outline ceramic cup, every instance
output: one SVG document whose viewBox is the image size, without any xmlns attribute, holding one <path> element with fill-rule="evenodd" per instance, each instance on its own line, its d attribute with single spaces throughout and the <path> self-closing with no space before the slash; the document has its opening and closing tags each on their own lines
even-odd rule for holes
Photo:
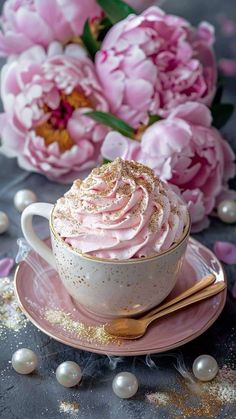
<svg viewBox="0 0 236 419">
<path fill-rule="evenodd" d="M 166 251 L 155 256 L 122 261 L 99 258 L 80 253 L 64 242 L 53 228 L 53 205 L 45 203 L 34 203 L 27 207 L 22 214 L 22 229 L 25 237 L 34 250 L 52 266 L 58 273 L 65 287 L 76 303 L 81 305 L 89 311 L 103 317 L 119 317 L 135 315 L 146 311 L 159 304 L 171 291 L 175 285 L 181 267 L 189 236 L 190 221 L 186 227 L 179 243 L 173 245 Z M 38 238 L 33 229 L 32 222 L 33 215 L 38 215 L 48 219 L 50 229 L 52 250 L 42 241 Z"/>
</svg>

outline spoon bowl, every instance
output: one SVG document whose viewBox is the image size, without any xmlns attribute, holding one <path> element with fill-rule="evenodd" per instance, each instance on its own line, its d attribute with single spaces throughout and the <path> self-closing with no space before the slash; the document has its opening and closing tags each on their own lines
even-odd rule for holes
<svg viewBox="0 0 236 419">
<path fill-rule="evenodd" d="M 209 286 L 193 295 L 175 304 L 149 317 L 145 317 L 137 319 L 129 318 L 115 319 L 105 325 L 106 332 L 113 336 L 115 336 L 124 339 L 137 339 L 143 336 L 146 332 L 147 328 L 151 322 L 157 319 L 174 312 L 180 309 L 213 296 L 217 294 L 222 291 L 226 286 L 226 284 L 221 282 Z"/>
<path fill-rule="evenodd" d="M 147 327 L 147 323 L 146 319 L 121 318 L 118 318 L 113 320 L 109 323 L 105 325 L 105 329 L 108 334 L 115 336 L 120 337 L 124 339 L 136 339 L 144 335 L 145 332 Z"/>
</svg>

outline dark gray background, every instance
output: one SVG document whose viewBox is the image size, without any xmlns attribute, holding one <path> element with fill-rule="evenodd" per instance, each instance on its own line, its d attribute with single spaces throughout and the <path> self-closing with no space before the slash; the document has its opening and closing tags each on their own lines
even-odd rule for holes
<svg viewBox="0 0 236 419">
<path fill-rule="evenodd" d="M 125 359 L 118 364 L 116 371 L 110 370 L 107 356 L 99 356 L 72 349 L 51 339 L 39 331 L 29 323 L 27 329 L 17 333 L 9 333 L 8 338 L 1 341 L 0 358 L 0 418 L 5 419 L 28 419 L 45 417 L 51 419 L 75 417 L 83 419 L 96 418 L 111 419 L 134 419 L 171 418 L 178 413 L 181 417 L 181 411 L 175 412 L 173 406 L 158 408 L 147 402 L 144 394 L 158 391 L 165 391 L 178 385 L 178 375 L 173 365 L 173 359 L 167 356 L 162 358 L 154 358 L 158 369 L 149 369 L 144 357 L 140 357 Z M 27 173 L 17 167 L 16 161 L 0 156 L 0 209 L 8 213 L 11 223 L 9 231 L 0 238 L 0 257 L 9 256 L 15 257 L 17 249 L 16 238 L 21 236 L 20 225 L 20 217 L 13 205 L 13 197 L 17 190 L 27 188 L 34 190 L 40 201 L 53 202 L 69 188 L 49 181 L 40 175 Z M 189 369 L 195 357 L 202 353 L 209 353 L 216 357 L 220 365 L 228 362 L 231 366 L 235 361 L 232 348 L 235 342 L 235 325 L 236 303 L 230 292 L 236 279 L 236 266 L 226 266 L 229 284 L 229 289 L 226 307 L 220 317 L 210 329 L 199 338 L 179 349 L 177 353 L 182 354 Z M 166 11 L 182 15 L 194 24 L 206 19 L 216 25 L 217 15 L 221 13 L 236 19 L 236 0 L 167 0 L 163 6 Z M 9 364 L 12 354 L 18 347 L 30 347 L 38 353 L 40 366 L 37 373 L 31 376 L 20 376 L 14 372 Z M 79 389 L 65 389 L 56 382 L 54 372 L 59 363 L 69 359 L 77 361 L 85 371 L 85 376 Z M 134 371 L 140 383 L 140 389 L 134 399 L 121 401 L 112 392 L 111 385 L 113 376 L 120 370 Z M 211 248 L 215 240 L 226 240 L 235 241 L 236 225 L 228 226 L 214 219 L 209 229 L 194 237 Z M 216 53 L 218 57 L 236 58 L 236 37 L 223 37 L 217 27 Z M 74 416 L 59 412 L 59 401 L 77 401 L 80 405 L 79 413 Z M 225 136 L 236 150 L 236 124 L 235 115 L 223 130 Z M 236 103 L 236 78 L 231 78 L 226 81 L 225 101 Z M 235 418 L 235 412 L 232 406 L 226 406 L 217 418 Z"/>
</svg>

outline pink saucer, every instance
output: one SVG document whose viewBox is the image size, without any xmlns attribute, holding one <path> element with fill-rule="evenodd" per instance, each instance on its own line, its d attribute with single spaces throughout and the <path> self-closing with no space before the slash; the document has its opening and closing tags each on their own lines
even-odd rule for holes
<svg viewBox="0 0 236 419">
<path fill-rule="evenodd" d="M 63 343 L 76 348 L 102 354 L 128 356 L 162 352 L 178 347 L 194 339 L 208 329 L 217 318 L 223 309 L 225 303 L 227 290 L 226 289 L 216 296 L 167 316 L 153 323 L 149 328 L 145 336 L 138 340 L 126 341 L 109 341 L 103 334 L 101 319 L 96 319 L 84 309 L 75 305 L 62 284 L 57 273 L 33 251 L 28 258 L 30 265 L 25 261 L 20 263 L 15 276 L 15 292 L 22 310 L 32 323 L 46 334 Z M 226 281 L 222 266 L 214 254 L 208 249 L 194 239 L 190 238 L 181 274 L 174 289 L 167 299 L 172 298 L 191 286 L 205 275 L 212 272 L 216 275 L 216 281 Z"/>
</svg>

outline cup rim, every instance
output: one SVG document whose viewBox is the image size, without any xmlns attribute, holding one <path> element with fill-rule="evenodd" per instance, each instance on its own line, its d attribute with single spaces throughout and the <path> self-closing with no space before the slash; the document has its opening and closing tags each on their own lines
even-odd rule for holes
<svg viewBox="0 0 236 419">
<path fill-rule="evenodd" d="M 191 225 L 191 220 L 190 216 L 189 211 L 187 211 L 188 217 L 188 221 L 185 227 L 180 240 L 176 243 L 175 243 L 168 249 L 162 252 L 155 255 L 146 257 L 121 260 L 117 259 L 101 258 L 81 252 L 77 249 L 66 243 L 55 230 L 53 224 L 53 214 L 56 204 L 55 204 L 51 212 L 49 222 L 50 231 L 51 231 L 55 239 L 65 248 L 83 259 L 96 261 L 101 263 L 120 264 L 130 264 L 139 263 L 156 259 L 166 254 L 170 253 L 182 244 L 183 241 L 189 236 Z"/>
</svg>

